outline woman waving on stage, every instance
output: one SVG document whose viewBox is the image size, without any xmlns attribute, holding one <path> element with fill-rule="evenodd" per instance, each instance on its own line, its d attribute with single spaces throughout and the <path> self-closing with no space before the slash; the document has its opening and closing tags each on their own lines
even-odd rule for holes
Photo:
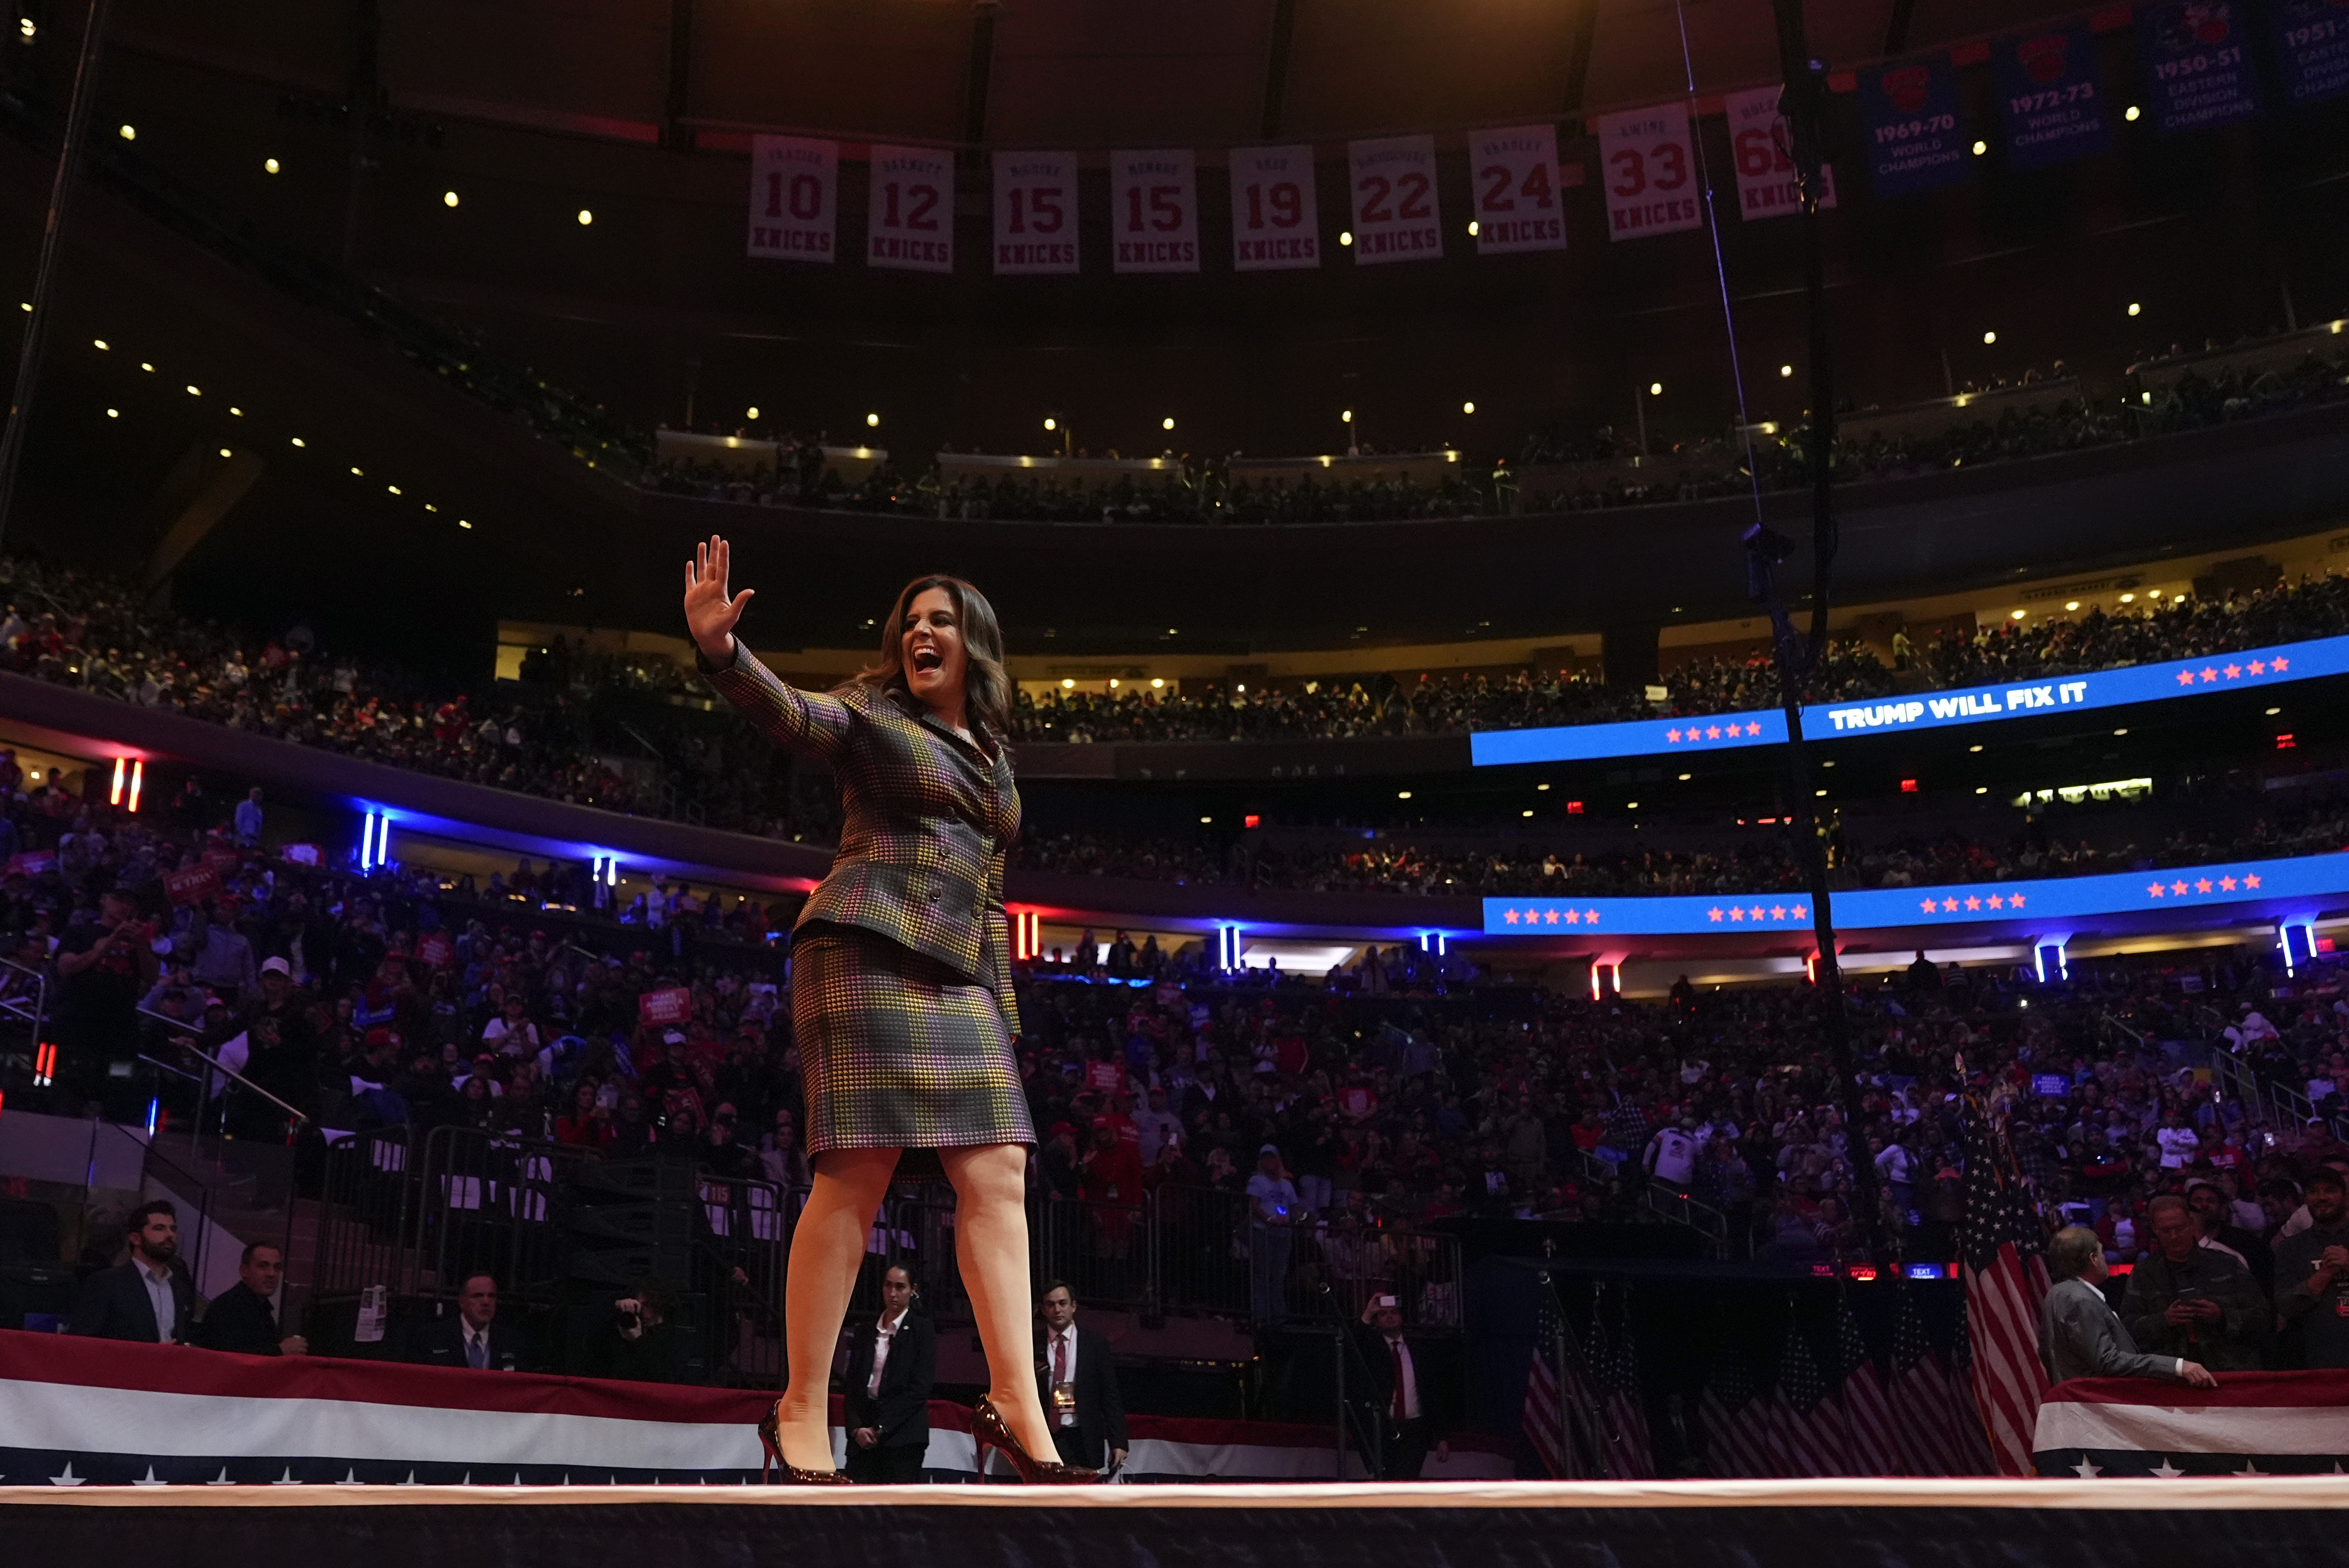
<svg viewBox="0 0 2349 1568">
<path fill-rule="evenodd" d="M 957 1253 L 988 1364 L 989 1389 L 975 1414 L 983 1470 L 988 1448 L 1001 1449 L 1024 1480 L 1091 1480 L 1096 1474 L 1034 1458 L 1056 1453 L 1034 1377 L 1024 1169 L 1034 1135 L 1010 1041 L 1019 1029 L 1003 888 L 1005 857 L 1020 819 L 1005 735 L 1011 693 L 996 615 L 976 588 L 952 576 L 922 576 L 899 594 L 874 664 L 830 695 L 799 691 L 775 677 L 734 634 L 752 590 L 729 595 L 730 544 L 714 535 L 687 565 L 684 609 L 703 675 L 778 745 L 830 764 L 842 789 L 844 819 L 835 861 L 799 916 L 792 946 L 792 1011 L 803 1081 L 812 1188 L 793 1235 L 786 1287 L 787 1389 L 759 1429 L 770 1460 L 792 1482 L 836 1484 L 827 1415 L 829 1373 L 871 1223 L 905 1149 L 935 1150 L 957 1195 Z"/>
</svg>

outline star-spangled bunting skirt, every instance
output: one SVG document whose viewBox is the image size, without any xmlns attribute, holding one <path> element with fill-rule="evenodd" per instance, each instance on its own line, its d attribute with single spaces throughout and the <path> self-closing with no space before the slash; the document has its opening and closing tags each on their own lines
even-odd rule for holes
<svg viewBox="0 0 2349 1568">
<path fill-rule="evenodd" d="M 992 991 L 884 936 L 854 928 L 812 923 L 801 931 L 792 951 L 792 1011 L 804 1090 L 806 1149 L 812 1156 L 831 1150 L 869 1148 L 941 1149 L 1037 1141 L 1003 1014 Z"/>
</svg>

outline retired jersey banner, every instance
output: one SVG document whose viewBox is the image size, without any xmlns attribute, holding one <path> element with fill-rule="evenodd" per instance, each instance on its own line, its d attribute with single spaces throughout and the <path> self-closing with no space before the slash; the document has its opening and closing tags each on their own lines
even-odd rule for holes
<svg viewBox="0 0 2349 1568">
<path fill-rule="evenodd" d="M 1676 101 L 1649 108 L 1599 117 L 1591 123 L 1598 143 L 1611 239 L 1619 241 L 1700 228 L 1704 221 L 1687 102 Z"/>
<path fill-rule="evenodd" d="M 2085 23 L 2000 42 L 1995 50 L 1996 70 L 2008 136 L 2009 163 L 2015 169 L 2033 169 L 2106 149 L 2109 142 L 2109 128 L 2097 74 L 2094 38 Z"/>
<path fill-rule="evenodd" d="M 1567 244 L 1555 128 L 1550 124 L 1474 132 L 1469 142 L 1471 180 L 1479 255 L 1565 249 Z"/>
<path fill-rule="evenodd" d="M 1725 95 L 1725 117 L 1733 148 L 1741 217 L 1751 220 L 1794 214 L 1801 211 L 1800 190 L 1791 150 L 1791 131 L 1779 108 L 1782 88 L 1766 87 Z M 1833 167 L 1822 164 L 1820 207 L 1836 207 Z"/>
<path fill-rule="evenodd" d="M 953 271 L 953 154 L 938 149 L 893 147 L 876 144 L 870 148 L 867 256 L 870 265 L 940 273 Z"/>
<path fill-rule="evenodd" d="M 1958 86 L 1954 68 L 1947 54 L 1889 64 L 1858 72 L 1858 88 L 1873 187 L 1879 195 L 1899 195 L 1940 188 L 1964 178 L 1968 148 L 1958 113 Z"/>
<path fill-rule="evenodd" d="M 748 254 L 830 263 L 835 256 L 837 166 L 837 142 L 822 139 L 763 135 L 753 138 L 752 179 Z"/>
<path fill-rule="evenodd" d="M 994 272 L 999 274 L 1071 273 L 1080 271 L 1077 164 L 1074 155 L 1067 152 L 998 151 L 993 156 L 993 226 Z"/>
<path fill-rule="evenodd" d="M 1228 158 L 1235 271 L 1310 269 L 1321 265 L 1314 164 L 1309 145 L 1231 150 Z"/>
<path fill-rule="evenodd" d="M 1112 153 L 1112 228 L 1114 241 L 1113 267 L 1117 273 L 1196 273 L 1199 269 L 1198 218 L 1195 154 L 1188 149 Z"/>
<path fill-rule="evenodd" d="M 1351 142 L 1349 146 L 1354 260 L 1360 264 L 1441 259 L 1443 249 L 1433 137 L 1419 135 Z"/>
<path fill-rule="evenodd" d="M 2349 7 L 2335 0 L 2276 0 L 2273 14 L 2285 100 L 2295 105 L 2331 97 L 2349 89 Z"/>
<path fill-rule="evenodd" d="M 2141 14 L 2137 28 L 2157 123 L 2164 132 L 2184 132 L 2222 126 L 2252 117 L 2259 109 L 2254 71 L 2246 45 L 2240 0 L 2164 0 Z"/>
</svg>

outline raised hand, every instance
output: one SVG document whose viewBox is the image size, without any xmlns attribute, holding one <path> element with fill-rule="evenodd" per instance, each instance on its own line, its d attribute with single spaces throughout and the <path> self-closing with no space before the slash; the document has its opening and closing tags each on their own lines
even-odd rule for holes
<svg viewBox="0 0 2349 1568">
<path fill-rule="evenodd" d="M 697 543 L 695 559 L 687 563 L 684 610 L 691 637 L 703 655 L 711 665 L 730 665 L 735 655 L 734 629 L 756 591 L 748 589 L 730 597 L 728 588 L 731 547 L 722 536 L 714 535 L 705 543 Z"/>
</svg>

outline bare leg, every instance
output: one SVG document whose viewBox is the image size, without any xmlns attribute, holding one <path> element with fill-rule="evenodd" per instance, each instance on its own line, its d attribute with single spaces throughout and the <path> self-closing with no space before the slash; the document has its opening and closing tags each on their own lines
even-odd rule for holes
<svg viewBox="0 0 2349 1568">
<path fill-rule="evenodd" d="M 962 1274 L 989 1369 L 988 1398 L 1031 1458 L 1056 1463 L 1057 1454 L 1036 1387 L 1029 1233 L 1025 1203 L 1026 1150 L 1019 1144 L 940 1150 L 940 1158 L 957 1195 L 957 1247 Z"/>
<path fill-rule="evenodd" d="M 885 1195 L 901 1153 L 895 1149 L 833 1150 L 815 1156 L 812 1191 L 794 1229 L 786 1281 L 785 1301 L 788 1382 L 779 1423 L 784 1461 L 802 1470 L 826 1470 L 833 1468 L 828 1420 L 829 1380 L 843 1324 L 864 1253 L 873 1219 Z"/>
</svg>

